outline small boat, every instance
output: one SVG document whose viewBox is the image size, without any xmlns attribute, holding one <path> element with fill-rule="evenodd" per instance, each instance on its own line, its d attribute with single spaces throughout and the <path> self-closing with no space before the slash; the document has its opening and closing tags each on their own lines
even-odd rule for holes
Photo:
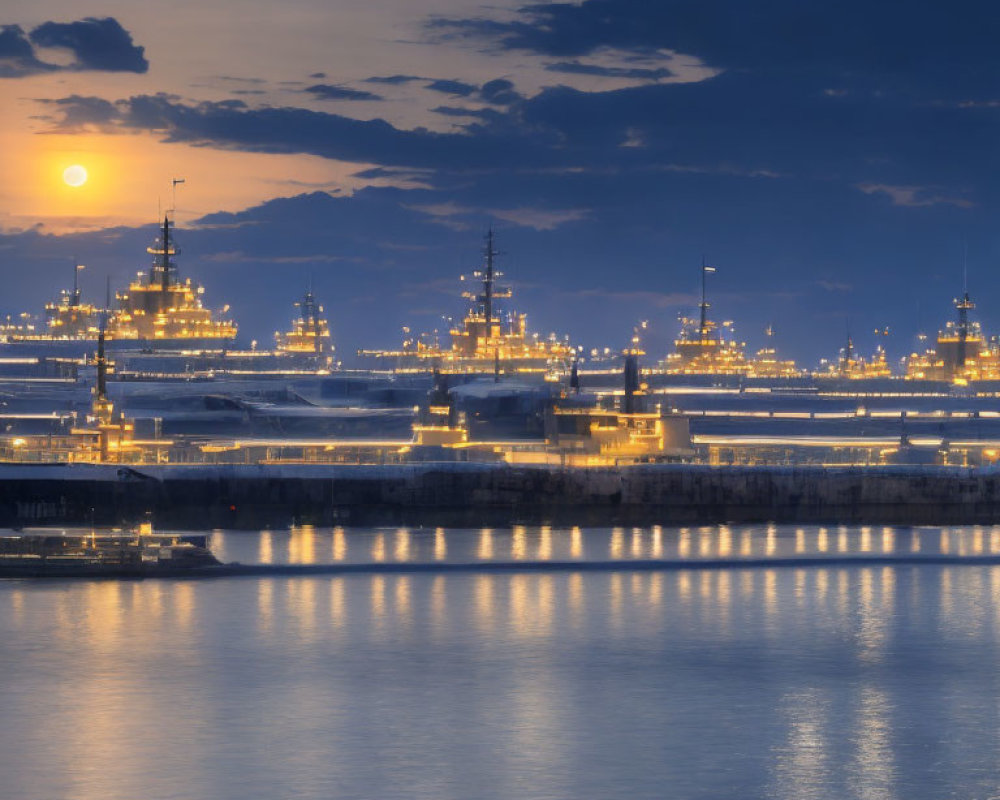
<svg viewBox="0 0 1000 800">
<path fill-rule="evenodd" d="M 208 534 L 154 533 L 149 522 L 128 530 L 114 529 L 97 530 L 44 528 L 25 529 L 0 536 L 0 578 L 59 577 L 120 577 L 175 576 L 193 574 L 221 565 L 208 547 Z"/>
</svg>

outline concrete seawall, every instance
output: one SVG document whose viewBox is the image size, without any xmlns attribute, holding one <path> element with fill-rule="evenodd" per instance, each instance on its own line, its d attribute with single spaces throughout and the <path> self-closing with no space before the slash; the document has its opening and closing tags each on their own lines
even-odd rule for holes
<svg viewBox="0 0 1000 800">
<path fill-rule="evenodd" d="M 324 525 L 382 525 L 505 526 L 513 524 L 597 525 L 704 524 L 728 522 L 927 525 L 948 524 L 990 524 L 1000 521 L 1000 471 L 933 467 L 798 468 L 643 465 L 608 468 L 562 468 L 467 464 L 428 464 L 397 466 L 318 465 L 271 465 L 119 467 L 115 465 L 4 465 L 0 465 L 0 525 L 123 524 L 151 517 L 157 526 L 195 529 L 283 527 L 293 523 Z"/>
</svg>

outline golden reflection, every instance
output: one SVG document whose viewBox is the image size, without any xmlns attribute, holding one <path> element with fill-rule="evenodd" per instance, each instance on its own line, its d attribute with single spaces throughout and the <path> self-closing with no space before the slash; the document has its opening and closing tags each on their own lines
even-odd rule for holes
<svg viewBox="0 0 1000 800">
<path fill-rule="evenodd" d="M 173 607 L 176 617 L 177 626 L 182 630 L 189 629 L 194 616 L 195 604 L 195 588 L 192 583 L 180 581 L 173 585 Z"/>
<path fill-rule="evenodd" d="M 410 554 L 410 547 L 411 535 L 409 530 L 405 528 L 401 528 L 396 531 L 395 538 L 395 546 L 394 557 L 397 562 L 405 562 L 409 560 Z"/>
<path fill-rule="evenodd" d="M 876 572 L 871 568 L 863 568 L 859 574 L 858 608 L 860 617 L 860 626 L 859 630 L 860 648 L 859 657 L 863 660 L 871 662 L 881 660 L 884 653 L 894 601 L 894 589 L 895 573 L 891 567 L 886 566 L 878 574 L 879 601 L 876 605 L 875 591 L 876 587 Z"/>
<path fill-rule="evenodd" d="M 745 570 L 742 572 L 741 585 L 741 594 L 744 600 L 748 600 L 753 597 L 754 591 L 754 571 Z"/>
<path fill-rule="evenodd" d="M 260 632 L 270 632 L 273 623 L 274 593 L 274 579 L 264 578 L 258 581 L 257 601 L 258 609 L 258 628 Z"/>
<path fill-rule="evenodd" d="M 618 572 L 613 572 L 610 577 L 609 595 L 610 603 L 610 620 L 613 627 L 619 627 L 622 622 L 623 600 L 623 581 L 622 574 Z"/>
<path fill-rule="evenodd" d="M 311 564 L 315 563 L 315 545 L 316 535 L 314 525 L 304 525 L 299 529 L 300 545 L 299 563 L 307 564 Z"/>
<path fill-rule="evenodd" d="M 806 548 L 805 539 L 805 532 L 803 528 L 797 528 L 795 531 L 795 553 L 800 554 L 804 553 Z"/>
<path fill-rule="evenodd" d="M 859 547 L 861 552 L 868 553 L 871 551 L 871 528 L 866 526 L 861 528 L 860 544 Z"/>
<path fill-rule="evenodd" d="M 24 592 L 19 589 L 14 589 L 9 593 L 10 605 L 10 615 L 14 623 L 19 626 L 23 622 L 24 600 Z"/>
<path fill-rule="evenodd" d="M 259 553 L 258 558 L 260 563 L 265 564 L 269 564 L 273 563 L 273 534 L 269 529 L 261 532 L 259 543 Z"/>
<path fill-rule="evenodd" d="M 643 577 L 641 573 L 632 573 L 631 577 L 630 586 L 631 592 L 633 597 L 636 598 L 640 597 L 643 593 Z"/>
<path fill-rule="evenodd" d="M 766 531 L 765 550 L 767 556 L 773 556 L 776 550 L 776 530 L 774 526 L 769 526 Z"/>
<path fill-rule="evenodd" d="M 123 595 L 123 583 L 116 580 L 105 582 L 88 582 L 85 594 L 85 600 L 87 631 L 91 640 L 100 645 L 110 644 L 118 639 L 126 610 Z M 140 584 L 136 583 L 131 588 L 133 594 Z"/>
<path fill-rule="evenodd" d="M 732 600 L 731 580 L 732 574 L 730 570 L 722 570 L 717 575 L 717 584 L 716 591 L 720 606 L 719 611 L 720 621 L 724 627 L 728 626 L 729 616 Z"/>
<path fill-rule="evenodd" d="M 741 555 L 747 557 L 752 556 L 752 531 L 749 529 L 745 529 L 741 535 Z"/>
<path fill-rule="evenodd" d="M 436 560 L 440 561 L 445 559 L 447 555 L 447 549 L 446 534 L 444 529 L 439 527 L 435 532 L 434 556 Z"/>
<path fill-rule="evenodd" d="M 480 533 L 478 556 L 480 560 L 488 560 L 493 558 L 493 545 L 492 530 L 488 528 L 483 528 Z"/>
<path fill-rule="evenodd" d="M 631 548 L 630 553 L 633 559 L 641 558 L 643 549 L 642 536 L 642 532 L 640 528 L 633 528 L 631 538 Z"/>
<path fill-rule="evenodd" d="M 837 573 L 837 607 L 838 613 L 842 618 L 847 616 L 850 595 L 849 592 L 849 577 L 846 569 L 840 569 Z"/>
<path fill-rule="evenodd" d="M 493 612 L 493 577 L 486 574 L 479 574 L 475 579 L 475 602 L 478 622 L 481 628 L 488 630 L 492 628 L 494 619 Z M 524 576 L 511 576 L 515 577 L 526 577 Z"/>
<path fill-rule="evenodd" d="M 828 553 L 828 530 L 824 527 L 820 527 L 817 536 L 817 550 L 821 553 Z"/>
<path fill-rule="evenodd" d="M 554 579 L 552 574 L 546 573 L 538 576 L 538 599 L 537 608 L 539 633 L 548 634 L 551 629 L 554 616 Z"/>
<path fill-rule="evenodd" d="M 446 586 L 445 577 L 440 574 L 434 577 L 431 587 L 431 617 L 435 627 L 442 628 L 447 624 L 447 607 Z"/>
<path fill-rule="evenodd" d="M 338 527 L 334 529 L 332 542 L 333 552 L 333 560 L 339 562 L 344 561 L 347 555 L 347 542 L 345 533 L 343 527 Z"/>
<path fill-rule="evenodd" d="M 807 572 L 803 569 L 796 569 L 794 572 L 794 593 L 796 600 L 796 606 L 801 609 L 806 605 L 806 578 Z"/>
<path fill-rule="evenodd" d="M 825 602 L 828 591 L 829 583 L 829 571 L 826 569 L 818 569 L 816 576 L 816 589 L 818 598 L 821 602 Z"/>
<path fill-rule="evenodd" d="M 551 558 L 552 548 L 552 534 L 550 526 L 543 526 L 540 532 L 540 536 L 537 554 L 538 560 L 547 560 Z"/>
<path fill-rule="evenodd" d="M 704 557 L 711 555 L 711 548 L 713 541 L 713 533 L 712 529 L 703 528 L 699 530 L 699 549 L 698 547 L 699 556 Z"/>
<path fill-rule="evenodd" d="M 848 553 L 848 536 L 845 528 L 841 527 L 838 532 L 838 538 L 837 549 L 839 553 Z"/>
<path fill-rule="evenodd" d="M 911 532 L 910 549 L 910 553 L 919 553 L 921 549 L 920 533 L 915 530 Z"/>
<path fill-rule="evenodd" d="M 765 612 L 768 618 L 774 619 L 778 609 L 776 582 L 777 584 L 777 572 L 771 568 L 764 571 L 764 598 Z"/>
<path fill-rule="evenodd" d="M 581 529 L 578 527 L 573 527 L 571 531 L 570 553 L 572 558 L 579 559 L 583 557 L 583 541 Z"/>
<path fill-rule="evenodd" d="M 516 560 L 522 560 L 527 557 L 527 542 L 526 531 L 523 526 L 515 526 L 512 533 L 511 554 L 512 558 Z"/>
<path fill-rule="evenodd" d="M 617 527 L 612 530 L 609 549 L 610 553 L 610 558 L 617 560 L 623 558 L 624 542 L 624 532 L 622 528 Z"/>
<path fill-rule="evenodd" d="M 345 582 L 343 578 L 339 577 L 333 577 L 330 582 L 330 613 L 331 621 L 335 626 L 339 626 L 344 622 L 345 608 Z"/>
<path fill-rule="evenodd" d="M 409 621 L 411 610 L 411 594 L 410 577 L 406 575 L 398 576 L 395 580 L 395 610 L 397 617 L 405 621 Z"/>
<path fill-rule="evenodd" d="M 939 551 L 943 554 L 949 553 L 950 536 L 948 530 L 943 528 L 940 533 L 939 540 Z"/>
<path fill-rule="evenodd" d="M 658 571 L 650 574 L 649 589 L 649 604 L 658 612 L 662 603 L 663 583 L 663 573 Z"/>
<path fill-rule="evenodd" d="M 890 553 L 894 551 L 895 547 L 895 530 L 889 527 L 884 527 L 882 533 L 882 542 L 881 544 L 883 553 Z"/>
<path fill-rule="evenodd" d="M 524 574 L 512 574 L 508 580 L 509 595 L 510 623 L 513 630 L 523 636 L 527 635 L 530 626 L 529 617 L 530 600 L 528 594 L 528 584 L 529 576 Z"/>
<path fill-rule="evenodd" d="M 732 546 L 732 532 L 729 526 L 724 525 L 719 527 L 719 536 L 718 555 L 723 558 L 731 556 Z"/>
<path fill-rule="evenodd" d="M 691 536 L 689 528 L 681 528 L 679 532 L 678 541 L 678 554 L 680 558 L 688 558 L 690 554 L 691 542 Z"/>
<path fill-rule="evenodd" d="M 371 579 L 371 608 L 373 620 L 377 623 L 381 623 L 385 614 L 385 577 L 381 575 L 374 575 Z"/>
<path fill-rule="evenodd" d="M 316 629 L 316 613 L 317 609 L 316 600 L 317 579 L 313 578 L 293 580 L 288 583 L 289 589 L 289 598 L 293 613 L 290 615 L 297 621 L 300 634 L 310 634 Z"/>
<path fill-rule="evenodd" d="M 571 621 L 574 626 L 578 626 L 582 622 L 583 602 L 583 576 L 578 572 L 574 572 L 569 576 L 568 583 L 568 602 L 571 613 Z"/>
<path fill-rule="evenodd" d="M 685 569 L 678 573 L 677 580 L 679 599 L 685 603 L 689 602 L 691 598 L 691 573 Z"/>
<path fill-rule="evenodd" d="M 374 536 L 371 552 L 371 558 L 377 562 L 384 562 L 386 555 L 385 538 L 383 533 L 379 533 Z"/>
<path fill-rule="evenodd" d="M 940 595 L 940 605 L 942 626 L 951 626 L 955 621 L 953 618 L 953 603 L 954 599 L 952 581 L 952 571 L 950 567 L 944 567 L 940 573 L 940 582 L 941 586 Z"/>
<path fill-rule="evenodd" d="M 663 534 L 661 526 L 655 524 L 652 529 L 652 557 L 658 559 L 663 558 Z"/>
<path fill-rule="evenodd" d="M 993 526 L 990 535 L 990 550 L 994 553 L 1000 552 L 1000 526 Z"/>
<path fill-rule="evenodd" d="M 709 600 L 712 596 L 712 586 L 713 572 L 708 570 L 704 570 L 700 573 L 699 590 L 699 594 L 702 599 Z"/>
<path fill-rule="evenodd" d="M 982 528 L 983 527 L 976 525 L 973 530 L 972 545 L 972 552 L 977 555 L 981 555 L 984 551 L 984 536 Z"/>
</svg>

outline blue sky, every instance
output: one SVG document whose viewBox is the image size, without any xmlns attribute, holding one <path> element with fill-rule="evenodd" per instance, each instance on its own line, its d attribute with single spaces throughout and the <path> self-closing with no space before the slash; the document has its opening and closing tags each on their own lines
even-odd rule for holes
<svg viewBox="0 0 1000 800">
<path fill-rule="evenodd" d="M 1000 13 L 987 3 L 881 3 L 605 2 L 488 5 L 441 0 L 420 10 L 386 0 L 328 10 L 323 3 L 246 4 L 222 26 L 229 3 L 180 3 L 168 25 L 183 26 L 184 38 L 122 2 L 88 10 L 64 2 L 14 3 L 0 35 L 0 96 L 12 124 L 1 138 L 9 186 L 0 192 L 0 265 L 6 277 L 6 313 L 40 307 L 67 274 L 74 253 L 88 265 L 85 286 L 96 292 L 108 272 L 120 283 L 142 264 L 158 195 L 166 203 L 170 176 L 186 178 L 178 203 L 182 271 L 205 284 L 209 304 L 229 303 L 246 336 L 264 341 L 287 321 L 296 292 L 313 276 L 342 353 L 398 343 L 400 326 L 429 329 L 462 312 L 457 275 L 475 268 L 483 230 L 496 225 L 506 271 L 534 331 L 565 333 L 584 346 L 623 346 L 637 320 L 650 320 L 648 351 L 661 357 L 695 295 L 702 256 L 719 268 L 710 288 L 717 318 L 735 320 L 737 333 L 754 349 L 772 323 L 780 350 L 809 364 L 837 352 L 847 318 L 862 350 L 874 347 L 873 329 L 890 326 L 890 356 L 911 352 L 918 329 L 931 333 L 950 317 L 967 250 L 970 288 L 987 331 L 1000 329 L 999 245 L 994 226 Z M 50 193 L 31 166 L 70 156 L 84 162 L 89 152 L 108 178 L 88 203 Z"/>
</svg>

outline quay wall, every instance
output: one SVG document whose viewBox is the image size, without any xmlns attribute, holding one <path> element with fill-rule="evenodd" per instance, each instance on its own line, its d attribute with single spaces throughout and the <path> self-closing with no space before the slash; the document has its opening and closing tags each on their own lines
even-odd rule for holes
<svg viewBox="0 0 1000 800">
<path fill-rule="evenodd" d="M 908 467 L 794 468 L 655 464 L 600 468 L 567 468 L 481 464 L 430 463 L 407 465 L 183 465 L 136 467 L 72 464 L 0 464 L 0 526 L 128 524 L 150 518 L 158 527 L 188 529 L 285 527 L 291 524 L 340 525 L 374 525 L 507 526 L 516 523 L 566 525 L 686 525 L 724 523 L 894 524 L 899 525 L 991 524 L 1000 522 L 1000 471 L 989 468 Z"/>
</svg>

